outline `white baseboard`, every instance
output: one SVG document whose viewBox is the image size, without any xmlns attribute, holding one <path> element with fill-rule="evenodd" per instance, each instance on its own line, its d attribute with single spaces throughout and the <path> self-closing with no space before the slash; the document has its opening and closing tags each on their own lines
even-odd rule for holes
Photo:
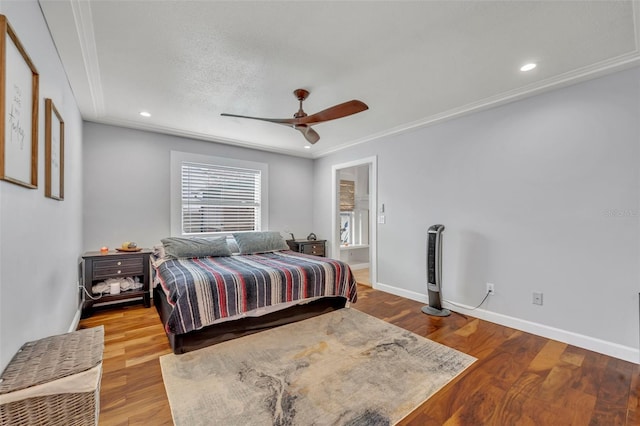
<svg viewBox="0 0 640 426">
<path fill-rule="evenodd" d="M 369 268 L 369 263 L 360 263 L 356 264 L 349 264 L 350 269 L 353 270 L 358 270 L 365 269 Z"/>
<path fill-rule="evenodd" d="M 459 304 L 453 305 L 445 301 L 442 305 L 450 310 L 494 323 L 565 343 L 640 365 L 640 350 L 630 347 L 561 329 L 481 309 L 472 310 L 470 306 Z M 428 296 L 426 295 L 380 283 L 375 283 L 372 288 L 427 304 Z"/>
<path fill-rule="evenodd" d="M 426 294 L 422 294 L 407 290 L 395 287 L 378 282 L 373 285 L 373 289 L 379 290 L 399 296 L 424 303 L 428 303 L 428 298 Z"/>
<path fill-rule="evenodd" d="M 78 308 L 70 326 L 68 330 L 68 332 L 72 332 L 77 330 L 81 318 L 82 308 L 82 304 L 80 304 Z"/>
</svg>

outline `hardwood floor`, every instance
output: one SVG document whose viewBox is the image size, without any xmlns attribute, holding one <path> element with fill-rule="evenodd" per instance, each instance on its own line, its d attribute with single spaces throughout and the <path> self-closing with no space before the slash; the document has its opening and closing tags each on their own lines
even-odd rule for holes
<svg viewBox="0 0 640 426">
<path fill-rule="evenodd" d="M 640 425 L 640 369 L 637 365 L 569 345 L 455 313 L 445 318 L 430 317 L 421 313 L 422 304 L 359 285 L 359 299 L 352 307 L 478 358 L 477 362 L 403 420 L 400 425 Z M 105 346 L 101 392 L 100 425 L 171 425 L 172 419 L 162 379 L 158 357 L 171 352 L 156 310 L 138 305 L 98 312 L 90 318 L 81 321 L 80 328 L 105 325 Z"/>
<path fill-rule="evenodd" d="M 364 269 L 360 269 L 354 270 L 352 271 L 357 283 L 366 286 L 371 287 L 370 279 L 369 268 L 362 268 Z"/>
</svg>

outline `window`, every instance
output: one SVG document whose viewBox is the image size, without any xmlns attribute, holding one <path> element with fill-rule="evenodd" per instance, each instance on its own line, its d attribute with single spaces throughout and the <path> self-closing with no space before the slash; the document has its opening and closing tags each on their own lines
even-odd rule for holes
<svg viewBox="0 0 640 426">
<path fill-rule="evenodd" d="M 340 244 L 345 246 L 353 244 L 354 236 L 354 211 L 345 212 L 341 211 L 340 214 Z"/>
<path fill-rule="evenodd" d="M 256 231 L 268 228 L 265 216 L 266 208 L 265 202 L 267 165 L 263 163 L 258 163 L 185 153 L 172 152 L 172 235 L 229 234 L 233 232 Z"/>
<path fill-rule="evenodd" d="M 340 180 L 340 212 L 353 211 L 355 208 L 355 182 L 351 180 Z"/>
<path fill-rule="evenodd" d="M 261 174 L 260 170 L 245 169 L 187 162 L 182 162 L 182 234 L 191 234 L 248 231 L 255 231 L 260 230 L 260 202 Z"/>
<path fill-rule="evenodd" d="M 355 182 L 352 180 L 346 180 L 340 179 L 340 190 L 339 194 L 340 202 L 340 242 L 342 246 L 351 245 L 354 243 L 354 226 L 355 192 Z"/>
</svg>

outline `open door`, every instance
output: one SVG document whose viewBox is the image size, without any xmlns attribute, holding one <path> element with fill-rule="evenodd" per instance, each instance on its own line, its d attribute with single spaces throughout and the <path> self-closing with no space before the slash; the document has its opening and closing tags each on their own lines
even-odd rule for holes
<svg viewBox="0 0 640 426">
<path fill-rule="evenodd" d="M 358 283 L 375 287 L 376 279 L 376 218 L 377 195 L 376 156 L 365 159 L 333 166 L 333 206 L 332 237 L 330 244 L 332 258 L 341 260 L 350 265 Z"/>
</svg>

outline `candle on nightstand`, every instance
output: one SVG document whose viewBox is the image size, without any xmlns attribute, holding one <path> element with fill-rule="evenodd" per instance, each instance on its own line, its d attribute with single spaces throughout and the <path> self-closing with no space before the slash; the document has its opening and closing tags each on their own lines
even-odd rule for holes
<svg viewBox="0 0 640 426">
<path fill-rule="evenodd" d="M 109 253 L 107 252 L 109 251 L 108 247 L 104 246 L 100 248 L 100 252 L 103 254 Z"/>
</svg>

